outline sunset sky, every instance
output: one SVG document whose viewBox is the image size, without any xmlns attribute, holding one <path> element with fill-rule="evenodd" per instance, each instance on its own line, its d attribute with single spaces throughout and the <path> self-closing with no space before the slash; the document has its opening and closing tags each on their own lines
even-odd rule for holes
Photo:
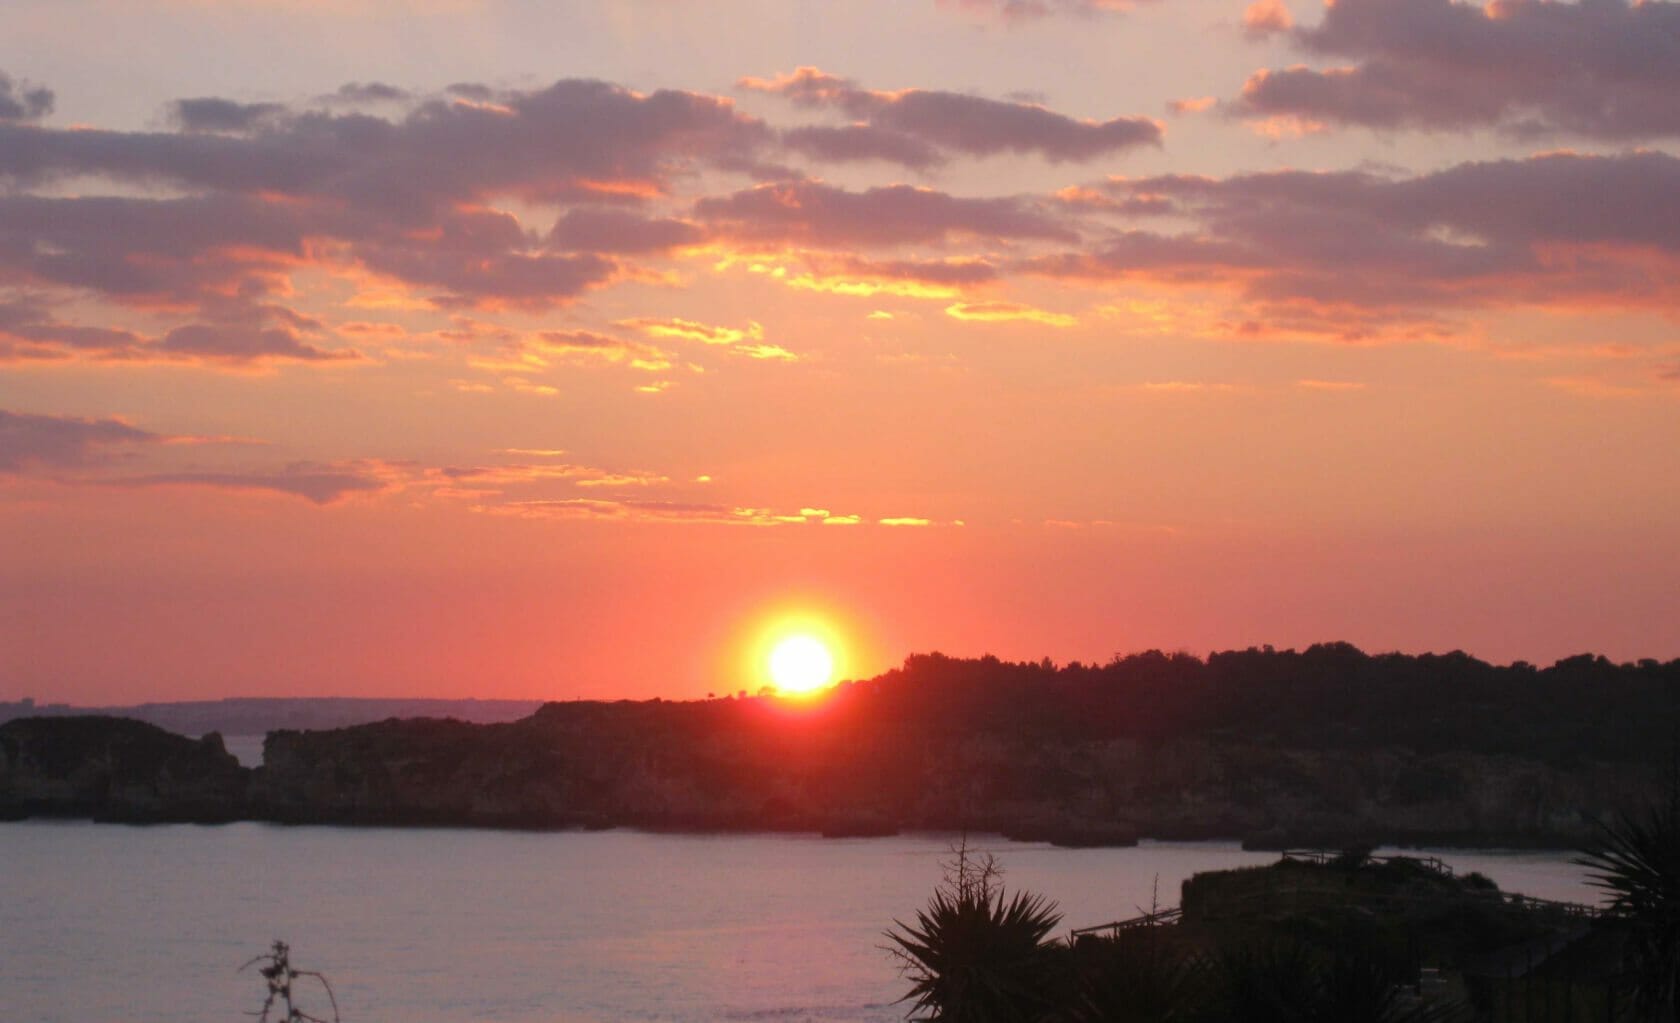
<svg viewBox="0 0 1680 1023">
<path fill-rule="evenodd" d="M 1350 641 L 1369 650 L 1465 650 L 1488 659 L 1680 657 L 1680 3 L 1393 0 L 709 0 L 6 0 L 0 27 L 0 697 L 104 703 L 246 695 L 689 697 L 761 685 L 764 637 L 789 620 L 832 636 L 841 674 L 867 677 L 918 651 L 1100 661 L 1120 651 Z"/>
</svg>

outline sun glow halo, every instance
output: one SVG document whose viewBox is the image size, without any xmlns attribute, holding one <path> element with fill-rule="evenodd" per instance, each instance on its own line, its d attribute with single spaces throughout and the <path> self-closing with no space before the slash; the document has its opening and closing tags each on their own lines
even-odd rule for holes
<svg viewBox="0 0 1680 1023">
<path fill-rule="evenodd" d="M 780 692 L 795 694 L 811 693 L 830 683 L 834 668 L 834 660 L 827 646 L 820 640 L 810 635 L 798 634 L 780 640 L 770 652 L 768 668 L 771 679 Z"/>
</svg>

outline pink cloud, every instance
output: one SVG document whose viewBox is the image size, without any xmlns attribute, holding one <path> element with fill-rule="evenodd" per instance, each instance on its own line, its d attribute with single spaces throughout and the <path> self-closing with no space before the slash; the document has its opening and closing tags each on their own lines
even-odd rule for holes
<svg viewBox="0 0 1680 1023">
<path fill-rule="evenodd" d="M 159 445 L 225 443 L 227 438 L 169 437 L 111 418 L 100 419 L 20 413 L 0 410 L 0 474 L 48 474 L 62 482 L 126 488 L 188 486 L 285 494 L 319 504 L 331 503 L 353 494 L 381 492 L 397 484 L 399 471 L 375 462 L 293 463 L 271 470 L 239 471 L 188 469 L 111 476 L 98 471 L 138 456 L 140 447 L 156 449 Z M 67 470 L 79 470 L 71 476 L 57 475 Z M 240 445 L 251 442 L 233 438 Z"/>
<path fill-rule="evenodd" d="M 193 324 L 173 329 L 144 351 L 172 355 L 198 356 L 209 359 L 242 362 L 274 360 L 290 360 L 311 362 L 357 360 L 360 354 L 350 350 L 326 350 L 304 341 L 299 332 L 286 325 L 262 328 L 242 325 Z"/>
<path fill-rule="evenodd" d="M 1246 118 L 1292 118 L 1304 122 L 1388 128 L 1457 129 L 1486 126 L 1527 134 L 1560 132 L 1602 139 L 1672 138 L 1680 134 L 1680 107 L 1672 99 L 1680 90 L 1680 4 L 1668 0 L 1575 2 L 1551 0 L 1498 0 L 1485 6 L 1458 0 L 1335 0 L 1317 25 L 1295 28 L 1290 37 L 1307 54 L 1356 61 L 1348 67 L 1271 69 L 1252 76 L 1229 111 Z M 1270 7 L 1262 23 L 1265 31 L 1282 31 L 1287 27 Z"/>
<path fill-rule="evenodd" d="M 185 363 L 238 368 L 281 362 L 340 362 L 361 360 L 361 353 L 349 348 L 324 348 L 314 342 L 326 334 L 321 324 L 283 307 L 238 300 L 206 304 L 212 319 L 178 326 L 155 338 L 127 330 L 67 323 L 56 317 L 47 303 L 37 298 L 0 302 L 0 363 L 78 358 L 104 361 Z"/>
<path fill-rule="evenodd" d="M 600 82 L 569 80 L 536 90 L 464 89 L 414 102 L 396 118 L 208 98 L 183 100 L 170 107 L 176 131 L 61 130 L 17 123 L 45 109 L 44 92 L 18 91 L 7 78 L 0 86 L 0 286 L 81 289 L 123 304 L 186 310 L 237 295 L 249 299 L 285 293 L 296 269 L 323 266 L 335 272 L 367 270 L 428 294 L 440 305 L 556 305 L 617 279 L 622 267 L 606 251 L 656 252 L 694 239 L 694 229 L 654 218 L 638 225 L 591 207 L 661 195 L 673 179 L 705 166 L 748 173 L 768 172 L 756 161 L 774 135 L 763 123 L 736 112 L 727 99 L 669 90 L 642 94 Z M 511 215 L 491 208 L 488 201 L 501 198 L 583 206 L 563 213 L 549 245 L 534 237 Z M 116 182 L 119 194 L 66 196 L 52 192 L 58 181 L 90 179 Z M 388 98 L 386 89 L 357 88 L 348 99 Z"/>
<path fill-rule="evenodd" d="M 1116 13 L 1130 10 L 1135 5 L 1132 0 L 934 0 L 937 8 L 973 15 L 996 17 L 1008 22 L 1033 20 L 1053 16 L 1088 16 L 1104 13 Z"/>
<path fill-rule="evenodd" d="M 913 135 L 868 124 L 849 124 L 842 126 L 806 126 L 788 130 L 782 134 L 782 144 L 790 150 L 826 163 L 878 160 L 916 169 L 925 169 L 944 163 L 947 157 L 934 145 Z"/>
<path fill-rule="evenodd" d="M 566 251 L 602 253 L 636 253 L 661 252 L 702 242 L 705 234 L 698 226 L 685 221 L 668 218 L 650 218 L 628 210 L 579 207 L 568 211 L 556 222 L 548 238 L 550 246 Z"/>
<path fill-rule="evenodd" d="M 134 446 L 161 442 L 165 438 L 112 418 L 98 419 L 19 413 L 0 410 L 0 473 L 18 473 L 31 470 L 77 467 L 109 461 L 119 457 Z"/>
<path fill-rule="evenodd" d="M 1385 323 L 1438 329 L 1441 310 L 1519 306 L 1575 308 L 1597 304 L 1680 312 L 1680 210 L 1667 198 L 1680 190 L 1680 159 L 1655 152 L 1603 157 L 1563 154 L 1465 164 L 1410 178 L 1359 172 L 1324 173 L 1278 172 L 1219 178 L 1172 176 L 1111 182 L 1106 189 L 1116 194 L 1162 197 L 1194 225 L 1181 233 L 1121 230 L 1085 249 L 1026 261 L 1032 271 L 1058 277 L 1224 287 L 1284 321 L 1306 317 L 1343 336 L 1364 336 Z M 1245 334 L 1266 334 L 1269 315 L 1237 328 Z"/>
<path fill-rule="evenodd" d="M 56 98 L 51 90 L 25 81 L 18 81 L 0 72 L 0 122 L 17 122 L 38 120 L 51 112 Z"/>
<path fill-rule="evenodd" d="M 888 159 L 914 167 L 928 166 L 945 154 L 989 156 L 1005 153 L 1036 154 L 1055 162 L 1083 161 L 1162 141 L 1162 126 L 1149 118 L 1124 116 L 1104 121 L 1077 120 L 1054 112 L 1038 104 L 996 100 L 948 91 L 913 89 L 890 92 L 866 90 L 851 81 L 811 67 L 800 67 L 794 72 L 768 79 L 746 78 L 739 83 L 745 88 L 782 96 L 801 106 L 831 108 L 863 122 L 842 128 L 805 128 L 783 135 L 784 144 L 827 159 Z"/>
<path fill-rule="evenodd" d="M 937 243 L 956 236 L 992 239 L 1075 239 L 1072 229 L 1032 201 L 1013 198 L 959 198 L 936 190 L 897 185 L 850 191 L 822 183 L 805 181 L 763 185 L 724 196 L 706 197 L 695 203 L 696 216 L 720 235 L 743 241 L 793 243 L 823 248 Z"/>
</svg>

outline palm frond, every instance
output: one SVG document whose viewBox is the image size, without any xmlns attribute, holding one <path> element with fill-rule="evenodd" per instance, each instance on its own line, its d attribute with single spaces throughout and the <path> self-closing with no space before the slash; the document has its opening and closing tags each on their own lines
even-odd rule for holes
<svg viewBox="0 0 1680 1023">
<path fill-rule="evenodd" d="M 1643 1013 L 1673 1018 L 1680 985 L 1680 789 L 1674 789 L 1665 803 L 1654 805 L 1638 813 L 1622 813 L 1609 823 L 1599 822 L 1598 839 L 1573 862 L 1588 869 L 1588 882 L 1606 892 L 1610 898 L 1610 908 L 1628 932 L 1625 964 L 1634 980 L 1636 1002 Z"/>
</svg>

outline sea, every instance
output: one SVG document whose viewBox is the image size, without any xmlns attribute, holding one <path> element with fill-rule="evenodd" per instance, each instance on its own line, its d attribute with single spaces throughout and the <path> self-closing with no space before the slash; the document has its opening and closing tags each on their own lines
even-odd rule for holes
<svg viewBox="0 0 1680 1023">
<path fill-rule="evenodd" d="M 234 1020 L 261 1008 L 265 988 L 255 968 L 239 969 L 278 939 L 290 944 L 293 967 L 320 971 L 331 984 L 343 1023 L 402 1020 L 406 1023 L 563 1023 L 747 1021 L 896 1021 L 905 1018 L 907 984 L 884 949 L 886 930 L 924 905 L 960 837 L 943 833 L 843 839 L 794 834 L 667 835 L 626 830 L 546 833 L 451 829 L 348 828 L 254 824 L 137 826 L 34 820 L 0 824 L 0 1019 L 10 1023 L 173 1023 L 185 1020 Z M 1274 855 L 1243 851 L 1234 843 L 1145 842 L 1132 849 L 1068 849 L 971 834 L 969 850 L 996 856 L 1006 886 L 1041 893 L 1060 904 L 1063 932 L 1177 904 L 1180 882 L 1199 871 L 1268 863 Z M 1591 903 L 1599 897 L 1567 853 L 1431 850 L 1460 871 L 1480 870 L 1509 891 Z M 331 1007 L 311 977 L 299 980 L 299 1007 L 330 1020 Z"/>
</svg>

